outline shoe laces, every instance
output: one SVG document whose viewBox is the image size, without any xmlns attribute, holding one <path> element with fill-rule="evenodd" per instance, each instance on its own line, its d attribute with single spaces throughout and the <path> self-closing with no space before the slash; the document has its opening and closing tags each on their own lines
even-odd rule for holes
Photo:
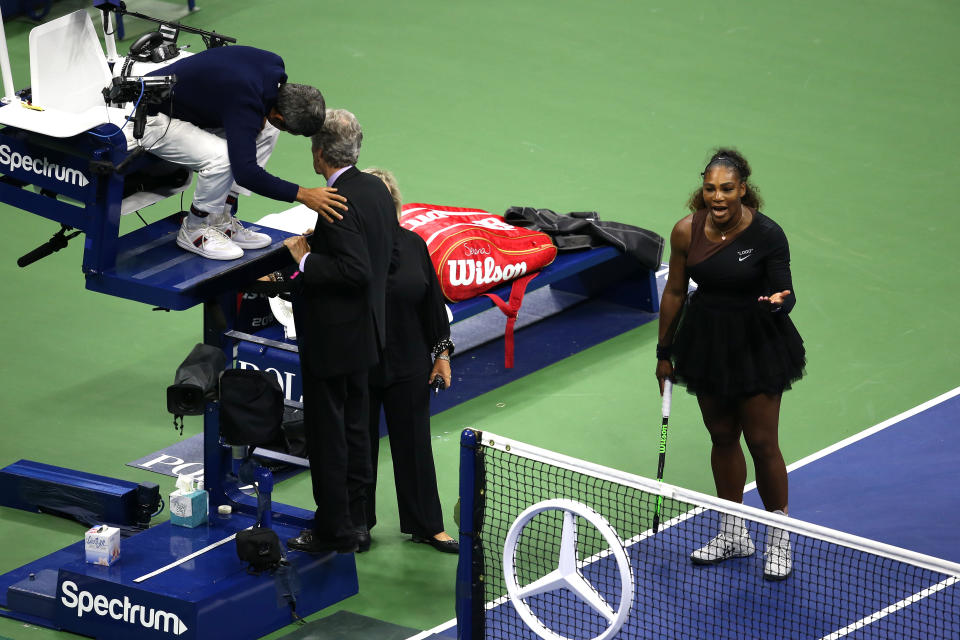
<svg viewBox="0 0 960 640">
<path fill-rule="evenodd" d="M 721 532 L 710 541 L 715 545 L 724 546 L 728 546 L 733 544 L 735 540 L 734 536 Z"/>
<path fill-rule="evenodd" d="M 701 553 L 708 554 L 725 552 L 726 550 L 735 547 L 735 542 L 734 537 L 724 533 L 719 533 L 706 544 L 705 546 L 698 550 Z"/>
<path fill-rule="evenodd" d="M 228 239 L 232 236 L 244 233 L 246 230 L 237 218 L 231 215 L 229 215 L 227 220 L 219 225 L 218 231 L 221 231 Z M 220 228 L 224 229 L 222 232 Z"/>
<path fill-rule="evenodd" d="M 232 243 L 229 237 L 223 231 L 212 226 L 208 226 L 202 229 L 202 241 L 204 245 L 209 244 L 221 244 Z"/>
</svg>

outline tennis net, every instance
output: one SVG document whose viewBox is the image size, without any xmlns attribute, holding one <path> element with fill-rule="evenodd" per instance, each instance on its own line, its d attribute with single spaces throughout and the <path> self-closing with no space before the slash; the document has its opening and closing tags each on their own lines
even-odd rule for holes
<svg viewBox="0 0 960 640">
<path fill-rule="evenodd" d="M 460 639 L 565 639 L 632 640 L 644 638 L 707 639 L 952 639 L 960 639 L 960 565 L 600 466 L 485 432 L 464 431 L 461 454 L 461 545 L 457 609 Z M 756 549 L 751 555 L 707 566 L 691 563 L 690 554 L 707 543 L 731 522 L 743 523 Z M 765 547 L 788 540 L 791 573 L 783 580 L 764 580 Z M 659 531 L 654 534 L 651 528 L 657 496 L 663 496 Z"/>
</svg>

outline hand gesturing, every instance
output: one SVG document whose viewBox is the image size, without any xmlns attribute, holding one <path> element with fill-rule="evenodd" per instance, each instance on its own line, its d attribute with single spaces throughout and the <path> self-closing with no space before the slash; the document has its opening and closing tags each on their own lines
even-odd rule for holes
<svg viewBox="0 0 960 640">
<path fill-rule="evenodd" d="M 760 296 L 757 301 L 772 307 L 778 307 L 782 306 L 787 296 L 791 294 L 790 290 L 779 291 L 768 296 Z"/>
</svg>

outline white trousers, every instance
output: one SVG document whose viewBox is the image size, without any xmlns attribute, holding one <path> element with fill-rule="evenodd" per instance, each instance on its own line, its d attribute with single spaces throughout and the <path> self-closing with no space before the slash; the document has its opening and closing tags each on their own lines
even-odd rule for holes
<svg viewBox="0 0 960 640">
<path fill-rule="evenodd" d="M 219 214 L 225 211 L 225 203 L 228 196 L 240 194 L 249 195 L 250 191 L 236 184 L 229 162 L 226 140 L 222 129 L 203 129 L 191 123 L 173 118 L 163 114 L 147 117 L 144 135 L 139 142 L 133 138 L 133 122 L 128 123 L 123 128 L 129 150 L 139 145 L 157 157 L 190 168 L 198 174 L 193 200 L 193 207 L 208 214 Z M 280 131 L 267 121 L 257 139 L 257 161 L 260 167 L 264 167 L 276 144 Z"/>
</svg>

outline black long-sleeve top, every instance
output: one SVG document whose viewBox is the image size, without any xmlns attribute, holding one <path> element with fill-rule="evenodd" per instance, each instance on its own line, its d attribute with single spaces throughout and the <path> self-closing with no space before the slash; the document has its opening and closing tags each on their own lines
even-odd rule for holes
<svg viewBox="0 0 960 640">
<path fill-rule="evenodd" d="M 386 305 L 386 345 L 381 362 L 371 374 L 371 385 L 388 386 L 398 381 L 422 375 L 424 385 L 428 384 L 427 377 L 432 366 L 432 348 L 440 341 L 449 338 L 450 329 L 442 292 L 425 243 L 421 237 L 412 231 L 400 228 L 397 235 L 393 261 L 387 282 Z"/>
<path fill-rule="evenodd" d="M 789 313 L 796 303 L 790 268 L 790 257 L 788 241 L 781 227 L 770 218 L 758 211 L 754 212 L 754 217 L 749 226 L 738 235 L 725 241 L 715 243 L 705 238 L 703 230 L 707 213 L 699 210 L 694 216 L 692 228 L 692 240 L 688 255 L 687 267 L 688 275 L 699 285 L 697 296 L 732 300 L 739 299 L 745 302 L 755 301 L 759 297 L 786 290 L 792 291 L 781 307 L 772 310 L 781 313 Z"/>
</svg>

